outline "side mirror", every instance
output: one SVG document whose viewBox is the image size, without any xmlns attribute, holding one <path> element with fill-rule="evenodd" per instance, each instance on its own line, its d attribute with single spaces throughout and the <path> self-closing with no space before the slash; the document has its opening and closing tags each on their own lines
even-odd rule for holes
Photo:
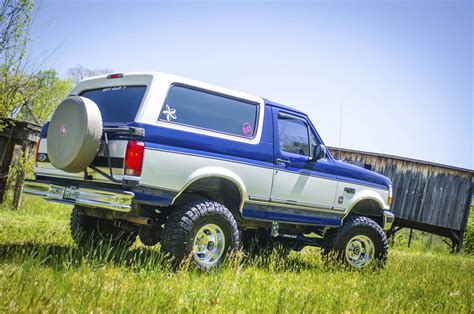
<svg viewBox="0 0 474 314">
<path fill-rule="evenodd" d="M 319 144 L 314 147 L 313 154 L 311 159 L 312 161 L 316 161 L 321 159 L 325 159 L 326 157 L 326 149 L 325 145 L 321 144 Z"/>
</svg>

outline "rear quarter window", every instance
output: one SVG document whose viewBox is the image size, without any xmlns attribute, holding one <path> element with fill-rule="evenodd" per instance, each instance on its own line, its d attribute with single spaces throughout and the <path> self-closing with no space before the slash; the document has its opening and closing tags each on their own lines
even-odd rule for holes
<svg viewBox="0 0 474 314">
<path fill-rule="evenodd" d="M 258 110 L 258 105 L 255 103 L 212 93 L 188 87 L 177 85 L 173 85 L 170 89 L 162 109 L 159 116 L 159 120 L 218 132 L 247 138 L 251 138 L 255 135 Z"/>
<path fill-rule="evenodd" d="M 109 87 L 84 91 L 79 95 L 88 98 L 94 101 L 97 105 L 102 115 L 103 122 L 132 122 L 134 121 L 139 108 L 141 104 L 146 90 L 146 86 L 117 86 L 113 87 Z"/>
</svg>

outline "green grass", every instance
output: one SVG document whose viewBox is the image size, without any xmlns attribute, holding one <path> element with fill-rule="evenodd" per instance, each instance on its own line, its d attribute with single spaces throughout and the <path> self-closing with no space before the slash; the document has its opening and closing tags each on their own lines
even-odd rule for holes
<svg viewBox="0 0 474 314">
<path fill-rule="evenodd" d="M 93 250 L 82 250 L 73 245 L 68 231 L 69 207 L 45 202 L 25 196 L 23 207 L 17 211 L 11 211 L 5 204 L 0 210 L 0 312 L 103 312 L 116 311 L 131 312 L 168 311 L 231 312 L 318 312 L 322 311 L 377 312 L 414 311 L 474 312 L 474 257 L 455 256 L 440 252 L 419 251 L 414 249 L 396 248 L 391 250 L 386 268 L 381 270 L 349 271 L 322 261 L 318 249 L 306 249 L 299 253 L 292 253 L 288 261 L 283 262 L 273 255 L 269 260 L 245 260 L 238 254 L 222 268 L 209 273 L 204 273 L 185 267 L 175 272 L 170 268 L 157 247 L 147 248 L 137 243 L 128 251 L 110 251 L 106 245 Z"/>
</svg>

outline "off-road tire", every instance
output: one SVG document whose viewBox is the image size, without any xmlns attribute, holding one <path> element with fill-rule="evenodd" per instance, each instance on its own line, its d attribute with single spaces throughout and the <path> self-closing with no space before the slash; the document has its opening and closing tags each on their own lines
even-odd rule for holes
<svg viewBox="0 0 474 314">
<path fill-rule="evenodd" d="M 248 257 L 261 257 L 265 258 L 269 256 L 274 253 L 283 258 L 287 258 L 291 251 L 291 248 L 283 243 L 276 241 L 270 237 L 266 235 L 256 231 L 252 230 L 241 230 L 241 236 L 242 248 Z"/>
<path fill-rule="evenodd" d="M 337 229 L 332 229 L 327 232 L 324 238 L 322 249 L 323 256 L 327 259 L 335 258 L 336 260 L 345 264 L 352 268 L 356 268 L 349 263 L 346 257 L 346 246 L 353 237 L 360 235 L 368 237 L 373 242 L 374 248 L 374 252 L 373 261 L 368 265 L 377 266 L 383 266 L 387 260 L 388 250 L 388 241 L 385 233 L 381 227 L 374 221 L 368 217 L 358 216 L 351 216 L 345 220 L 343 226 Z"/>
<path fill-rule="evenodd" d="M 230 251 L 238 249 L 240 245 L 240 232 L 238 228 L 237 223 L 231 212 L 223 205 L 214 201 L 203 200 L 199 201 L 194 201 L 178 208 L 169 216 L 164 228 L 161 241 L 161 252 L 168 254 L 172 257 L 174 266 L 178 266 L 189 257 L 193 264 L 204 270 L 215 268 L 222 264 L 226 256 Z M 193 254 L 194 246 L 194 241 L 198 231 L 207 224 L 214 224 L 218 226 L 222 229 L 225 239 L 225 244 L 223 254 L 214 265 L 203 265 L 198 262 Z"/>
<path fill-rule="evenodd" d="M 72 238 L 77 245 L 81 247 L 87 247 L 96 245 L 101 242 L 115 248 L 128 248 L 133 244 L 136 238 L 136 234 L 122 229 L 115 226 L 113 221 L 98 218 L 84 215 L 81 214 L 76 205 L 72 211 L 70 221 L 70 229 Z"/>
</svg>

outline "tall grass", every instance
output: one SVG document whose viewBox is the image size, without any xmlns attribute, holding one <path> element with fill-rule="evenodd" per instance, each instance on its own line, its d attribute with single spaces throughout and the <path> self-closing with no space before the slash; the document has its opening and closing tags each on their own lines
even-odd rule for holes
<svg viewBox="0 0 474 314">
<path fill-rule="evenodd" d="M 474 204 L 470 209 L 470 213 L 469 217 L 464 236 L 464 251 L 468 254 L 474 255 Z"/>
<path fill-rule="evenodd" d="M 55 312 L 59 311 L 94 312 L 122 311 L 127 312 L 171 311 L 208 312 L 308 312 L 330 311 L 369 312 L 419 311 L 473 312 L 474 257 L 456 256 L 438 252 L 421 252 L 414 249 L 398 248 L 391 250 L 386 268 L 380 270 L 350 271 L 323 261 L 318 249 L 308 248 L 299 253 L 292 252 L 288 260 L 279 259 L 275 254 L 264 260 L 260 258 L 246 259 L 239 252 L 219 269 L 206 274 L 188 266 L 174 271 L 157 247 L 148 248 L 137 243 L 129 250 L 113 250 L 105 243 L 90 249 L 78 249 L 70 239 L 68 227 L 69 207 L 49 203 L 26 197 L 22 208 L 16 212 L 5 207 L 0 209 L 0 312 Z"/>
</svg>

